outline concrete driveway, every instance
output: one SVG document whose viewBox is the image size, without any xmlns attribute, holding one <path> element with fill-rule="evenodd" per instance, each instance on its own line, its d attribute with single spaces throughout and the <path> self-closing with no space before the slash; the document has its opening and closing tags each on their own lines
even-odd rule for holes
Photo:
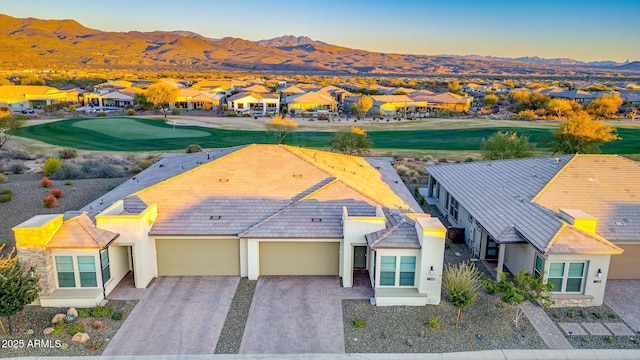
<svg viewBox="0 0 640 360">
<path fill-rule="evenodd" d="M 192 354 L 213 354 L 230 306 L 240 279 L 232 276 L 191 276 L 189 277 L 160 277 L 148 288 L 144 297 L 139 302 L 106 348 L 103 355 L 161 355 Z"/>
<path fill-rule="evenodd" d="M 605 303 L 632 328 L 633 332 L 640 333 L 640 280 L 607 280 L 604 299 Z"/>
<path fill-rule="evenodd" d="M 372 294 L 371 288 L 364 285 L 351 288 L 341 288 L 339 276 L 260 276 L 256 288 L 240 348 L 240 354 L 344 353 L 345 349 L 341 299 L 371 298 Z"/>
</svg>

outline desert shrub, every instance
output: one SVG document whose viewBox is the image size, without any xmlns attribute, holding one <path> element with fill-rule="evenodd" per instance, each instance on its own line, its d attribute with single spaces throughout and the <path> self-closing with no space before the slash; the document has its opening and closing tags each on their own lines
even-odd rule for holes
<svg viewBox="0 0 640 360">
<path fill-rule="evenodd" d="M 127 115 L 131 116 L 136 115 L 136 111 L 134 109 L 130 109 L 127 111 Z"/>
<path fill-rule="evenodd" d="M 89 159 L 82 163 L 81 168 L 86 178 L 114 178 L 122 176 L 122 171 L 114 166 L 107 163 L 106 161 L 102 160 Z"/>
<path fill-rule="evenodd" d="M 102 321 L 98 320 L 97 320 L 93 322 L 92 326 L 94 329 L 98 329 L 102 328 L 103 325 Z"/>
<path fill-rule="evenodd" d="M 26 151 L 10 148 L 6 150 L 6 152 L 9 158 L 10 158 L 14 160 L 32 160 L 35 158 L 27 152 Z"/>
<path fill-rule="evenodd" d="M 236 112 L 231 112 L 226 116 L 233 117 L 238 117 L 238 113 Z"/>
<path fill-rule="evenodd" d="M 438 329 L 440 325 L 437 317 L 433 317 L 429 318 L 427 323 L 426 326 L 431 329 Z"/>
<path fill-rule="evenodd" d="M 53 183 L 47 176 L 43 177 L 41 181 L 41 185 L 46 188 L 50 188 L 53 184 Z"/>
<path fill-rule="evenodd" d="M 5 174 L 1 173 L 0 174 L 0 183 L 6 183 L 8 181 L 8 177 Z"/>
<path fill-rule="evenodd" d="M 57 199 L 52 195 L 50 193 L 50 195 L 43 197 L 42 200 L 43 205 L 47 208 L 53 208 L 59 206 Z"/>
<path fill-rule="evenodd" d="M 107 306 L 97 306 L 90 310 L 91 317 L 100 318 L 108 316 L 112 314 L 112 308 Z"/>
<path fill-rule="evenodd" d="M 181 113 L 180 109 L 172 109 L 172 114 L 175 115 L 179 115 Z"/>
<path fill-rule="evenodd" d="M 66 180 L 65 183 L 65 185 L 69 186 L 73 184 L 73 181 L 71 180 Z"/>
<path fill-rule="evenodd" d="M 70 163 L 64 162 L 56 172 L 51 175 L 51 178 L 57 180 L 81 179 L 85 177 L 85 175 L 82 170 L 80 166 L 74 163 Z"/>
<path fill-rule="evenodd" d="M 72 104 L 73 105 L 69 105 L 68 108 L 68 110 L 72 112 L 76 111 L 76 106 Z"/>
<path fill-rule="evenodd" d="M 242 117 L 250 117 L 252 116 L 248 113 L 245 113 L 240 116 Z"/>
<path fill-rule="evenodd" d="M 78 156 L 77 151 L 74 149 L 70 149 L 66 148 L 68 149 L 63 149 L 59 151 L 59 158 L 65 160 L 72 159 Z"/>
<path fill-rule="evenodd" d="M 91 316 L 91 309 L 79 309 L 78 312 L 78 317 L 81 318 L 86 318 Z"/>
<path fill-rule="evenodd" d="M 53 189 L 50 191 L 50 195 L 52 195 L 56 198 L 58 199 L 63 197 L 63 191 L 60 189 Z"/>
<path fill-rule="evenodd" d="M 11 189 L 7 188 L 0 190 L 0 195 L 8 195 L 12 196 L 13 195 L 13 191 Z"/>
<path fill-rule="evenodd" d="M 517 119 L 530 121 L 536 119 L 537 115 L 535 111 L 531 110 L 523 110 L 516 114 L 515 116 Z"/>
<path fill-rule="evenodd" d="M 53 114 L 57 117 L 65 117 L 66 115 L 66 113 L 62 110 L 60 110 L 54 113 L 56 114 Z"/>
<path fill-rule="evenodd" d="M 87 342 L 87 349 L 91 351 L 95 351 L 100 349 L 104 344 L 103 340 L 97 339 L 92 339 Z"/>
<path fill-rule="evenodd" d="M 95 115 L 98 117 L 105 117 L 108 115 L 104 112 L 99 112 Z"/>
<path fill-rule="evenodd" d="M 12 200 L 12 195 L 10 194 L 0 194 L 0 203 L 4 203 L 9 202 Z"/>
<path fill-rule="evenodd" d="M 24 173 L 25 168 L 22 164 L 18 163 L 13 163 L 9 168 L 10 171 L 14 174 L 20 174 Z"/>
<path fill-rule="evenodd" d="M 355 328 L 362 328 L 366 326 L 366 322 L 363 320 L 359 318 L 352 318 L 352 323 Z"/>
<path fill-rule="evenodd" d="M 73 324 L 67 329 L 67 333 L 72 336 L 76 334 L 77 333 L 83 333 L 85 332 L 84 325 L 80 324 Z"/>
<path fill-rule="evenodd" d="M 119 321 L 122 320 L 123 316 L 124 315 L 120 312 L 115 312 L 111 315 L 111 319 L 115 321 Z"/>
<path fill-rule="evenodd" d="M 197 144 L 190 144 L 186 149 L 186 153 L 193 153 L 202 152 L 202 148 Z"/>
<path fill-rule="evenodd" d="M 58 159 L 53 157 L 49 157 L 49 158 L 45 160 L 43 167 L 43 172 L 45 176 L 49 176 L 53 174 L 57 170 L 59 169 L 61 165 L 61 161 Z"/>
<path fill-rule="evenodd" d="M 60 334 L 66 329 L 67 325 L 68 324 L 63 321 L 59 321 L 54 325 L 54 329 L 51 335 L 56 335 Z"/>
<path fill-rule="evenodd" d="M 154 163 L 150 160 L 141 160 L 138 164 L 132 167 L 131 170 L 134 173 L 138 173 L 144 170 L 152 165 Z"/>
</svg>

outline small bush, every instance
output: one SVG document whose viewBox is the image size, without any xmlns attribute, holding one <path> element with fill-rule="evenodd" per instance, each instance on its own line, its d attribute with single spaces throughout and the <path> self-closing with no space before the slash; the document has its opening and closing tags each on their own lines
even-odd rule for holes
<svg viewBox="0 0 640 360">
<path fill-rule="evenodd" d="M 240 116 L 242 117 L 250 117 L 252 116 L 248 113 L 245 113 Z"/>
<path fill-rule="evenodd" d="M 71 180 L 66 180 L 65 183 L 65 185 L 69 186 L 73 184 L 73 181 Z"/>
<path fill-rule="evenodd" d="M 86 318 L 91 316 L 91 309 L 79 309 L 78 312 L 78 317 L 81 318 Z"/>
<path fill-rule="evenodd" d="M 153 165 L 153 162 L 150 160 L 141 160 L 138 164 L 132 167 L 131 170 L 132 172 L 137 173 L 138 173 L 146 169 L 152 165 Z"/>
<path fill-rule="evenodd" d="M 95 351 L 100 349 L 104 344 L 104 343 L 102 340 L 98 339 L 92 339 L 87 342 L 87 349 L 91 351 Z"/>
<path fill-rule="evenodd" d="M 98 329 L 102 328 L 103 325 L 102 321 L 98 320 L 97 320 L 93 322 L 92 326 L 94 329 Z"/>
<path fill-rule="evenodd" d="M 613 336 L 606 336 L 605 339 L 606 342 L 609 343 L 613 343 L 614 339 Z"/>
<path fill-rule="evenodd" d="M 112 314 L 112 310 L 110 307 L 106 306 L 97 306 L 90 310 L 91 317 L 100 318 L 108 316 Z"/>
<path fill-rule="evenodd" d="M 104 112 L 99 112 L 95 115 L 98 117 L 105 117 L 108 115 Z"/>
<path fill-rule="evenodd" d="M 8 195 L 12 196 L 13 195 L 13 191 L 11 189 L 7 188 L 0 190 L 0 195 Z"/>
<path fill-rule="evenodd" d="M 61 166 L 55 173 L 51 175 L 52 179 L 60 180 L 65 179 L 65 180 L 78 179 L 82 179 L 86 177 L 81 167 L 77 164 L 64 162 Z"/>
<path fill-rule="evenodd" d="M 58 159 L 53 157 L 49 157 L 44 163 L 43 168 L 43 172 L 45 176 L 49 176 L 59 169 L 61 165 L 61 161 Z"/>
<path fill-rule="evenodd" d="M 172 109 L 172 114 L 175 115 L 180 115 L 181 112 L 180 109 Z"/>
<path fill-rule="evenodd" d="M 352 318 L 352 323 L 355 328 L 363 328 L 366 326 L 366 322 L 363 320 L 359 318 Z"/>
<path fill-rule="evenodd" d="M 427 323 L 426 326 L 431 329 L 438 329 L 440 325 L 439 326 L 439 321 L 437 317 L 433 317 L 429 318 Z"/>
<path fill-rule="evenodd" d="M 0 174 L 0 183 L 6 183 L 8 181 L 8 177 L 5 174 L 1 173 Z"/>
<path fill-rule="evenodd" d="M 452 245 L 452 240 L 448 238 L 446 238 L 445 241 L 445 249 L 450 249 Z"/>
<path fill-rule="evenodd" d="M 193 153 L 202 152 L 202 148 L 197 144 L 190 144 L 186 149 L 186 153 Z"/>
<path fill-rule="evenodd" d="M 50 188 L 53 184 L 53 183 L 47 176 L 43 177 L 41 181 L 41 185 L 46 188 Z"/>
<path fill-rule="evenodd" d="M 58 199 L 63 197 L 63 191 L 60 189 L 53 189 L 50 191 L 50 195 L 52 195 L 56 198 Z"/>
<path fill-rule="evenodd" d="M 635 337 L 637 338 L 632 338 L 631 340 L 633 344 L 640 344 L 640 338 Z"/>
<path fill-rule="evenodd" d="M 76 334 L 77 333 L 84 333 L 85 331 L 84 325 L 80 324 L 73 324 L 67 329 L 67 333 L 72 336 Z"/>
<path fill-rule="evenodd" d="M 119 321 L 122 320 L 123 316 L 124 315 L 120 312 L 115 312 L 111 315 L 111 319 L 115 321 Z"/>
<path fill-rule="evenodd" d="M 13 174 L 20 174 L 24 173 L 25 169 L 25 167 L 21 164 L 19 163 L 15 163 L 11 165 L 9 169 Z"/>
<path fill-rule="evenodd" d="M 10 194 L 0 194 L 0 203 L 4 203 L 9 202 L 12 200 L 12 195 Z"/>
<path fill-rule="evenodd" d="M 91 159 L 82 163 L 81 168 L 86 178 L 114 178 L 122 176 L 122 171 L 110 164 L 103 160 L 97 160 Z"/>
<path fill-rule="evenodd" d="M 585 338 L 582 338 L 582 342 L 586 343 L 590 343 L 591 341 L 591 339 L 587 337 L 583 337 Z"/>
<path fill-rule="evenodd" d="M 132 116 L 136 115 L 136 111 L 134 109 L 130 109 L 127 111 L 127 115 Z"/>
<path fill-rule="evenodd" d="M 66 160 L 75 158 L 78 156 L 77 151 L 78 150 L 72 149 L 63 149 L 59 151 L 59 155 L 60 159 Z"/>
<path fill-rule="evenodd" d="M 48 208 L 53 208 L 59 206 L 57 199 L 52 195 L 51 194 L 47 196 L 42 198 L 42 202 L 45 207 Z"/>
<path fill-rule="evenodd" d="M 231 112 L 226 116 L 233 117 L 238 117 L 238 113 L 236 112 Z"/>
<path fill-rule="evenodd" d="M 57 335 L 62 333 L 67 327 L 67 323 L 66 323 L 63 321 L 59 321 L 54 325 L 54 329 L 51 334 L 52 335 Z"/>
</svg>

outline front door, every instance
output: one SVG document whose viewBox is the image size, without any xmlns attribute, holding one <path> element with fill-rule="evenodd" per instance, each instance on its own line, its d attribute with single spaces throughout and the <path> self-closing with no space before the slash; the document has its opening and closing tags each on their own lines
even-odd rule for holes
<svg viewBox="0 0 640 360">
<path fill-rule="evenodd" d="M 354 246 L 354 255 L 353 268 L 356 269 L 366 269 L 366 259 L 367 247 L 365 246 Z"/>
<path fill-rule="evenodd" d="M 485 256 L 485 260 L 490 261 L 497 261 L 498 259 L 498 244 L 490 237 L 487 238 L 487 243 Z"/>
</svg>

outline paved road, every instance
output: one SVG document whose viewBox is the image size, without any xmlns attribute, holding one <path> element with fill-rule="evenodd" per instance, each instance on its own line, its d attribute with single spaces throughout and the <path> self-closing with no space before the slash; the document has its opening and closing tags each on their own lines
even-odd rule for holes
<svg viewBox="0 0 640 360">
<path fill-rule="evenodd" d="M 188 277 L 158 277 L 143 298 L 136 306 L 105 350 L 103 355 L 154 355 L 193 354 L 213 354 L 239 281 L 239 277 L 225 276 L 192 276 Z"/>
<path fill-rule="evenodd" d="M 240 348 L 240 354 L 261 354 L 344 353 L 344 335 L 341 300 L 347 298 L 368 298 L 372 295 L 368 287 L 341 288 L 339 276 L 263 276 L 259 278 Z"/>
</svg>

